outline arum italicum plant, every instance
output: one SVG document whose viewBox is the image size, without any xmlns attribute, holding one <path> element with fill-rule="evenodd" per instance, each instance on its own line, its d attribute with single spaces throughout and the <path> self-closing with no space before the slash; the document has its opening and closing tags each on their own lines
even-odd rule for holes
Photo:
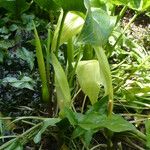
<svg viewBox="0 0 150 150">
<path fill-rule="evenodd" d="M 66 3 L 59 0 L 58 4 L 63 8 L 60 15 L 54 34 L 51 45 L 51 48 L 47 48 L 47 52 L 49 52 L 51 56 L 51 62 L 54 68 L 55 74 L 55 84 L 57 96 L 57 101 L 61 110 L 65 106 L 71 107 L 71 98 L 69 86 L 66 75 L 58 61 L 58 52 L 59 46 L 65 42 L 68 45 L 67 52 L 68 70 L 73 69 L 74 72 L 76 72 L 78 80 L 82 90 L 89 98 L 93 105 L 97 100 L 99 95 L 100 85 L 101 83 L 104 87 L 105 91 L 105 95 L 109 95 L 109 114 L 112 114 L 113 104 L 113 90 L 112 85 L 111 74 L 107 58 L 103 49 L 114 26 L 116 18 L 115 17 L 111 17 L 103 10 L 99 8 L 95 8 L 91 7 L 89 1 L 82 2 L 84 1 L 79 0 L 75 3 L 66 0 Z M 42 82 L 42 93 L 44 101 L 50 101 L 49 87 L 49 82 L 46 69 L 42 52 L 41 44 L 35 27 L 34 26 L 36 45 L 36 51 L 39 68 L 40 75 Z M 91 45 L 91 51 L 94 49 L 98 60 L 92 60 L 80 61 L 74 62 L 74 52 L 73 37 L 78 34 L 79 34 L 77 42 L 81 44 L 81 45 L 86 44 Z M 79 16 L 77 12 L 69 12 L 69 10 L 76 11 L 81 11 L 85 13 L 84 2 L 87 10 L 86 17 L 83 13 Z M 90 80 L 88 80 L 87 74 L 90 76 Z M 96 74 L 92 72 L 97 69 Z M 87 78 L 87 80 L 84 79 Z"/>
<path fill-rule="evenodd" d="M 43 0 L 35 0 L 38 4 L 43 5 L 48 9 L 61 8 L 61 12 L 55 29 L 53 38 L 51 38 L 50 29 L 48 32 L 48 37 L 46 49 L 46 61 L 44 61 L 44 55 L 43 57 L 42 46 L 35 25 L 34 26 L 35 39 L 36 47 L 36 54 L 38 63 L 39 71 L 42 83 L 42 97 L 43 101 L 48 102 L 52 101 L 52 96 L 49 87 L 50 82 L 50 71 L 49 73 L 50 62 L 53 67 L 55 72 L 54 77 L 55 81 L 54 82 L 55 87 L 57 96 L 57 102 L 60 109 L 61 115 L 67 117 L 71 125 L 75 126 L 74 136 L 78 137 L 82 134 L 91 139 L 93 134 L 103 128 L 107 129 L 111 132 L 105 134 L 108 138 L 108 144 L 111 148 L 111 138 L 113 135 L 113 133 L 120 132 L 124 132 L 128 131 L 134 133 L 143 140 L 145 140 L 145 136 L 140 132 L 131 124 L 127 121 L 123 119 L 120 115 L 112 114 L 113 108 L 113 91 L 110 67 L 105 52 L 105 47 L 107 43 L 109 37 L 116 23 L 116 17 L 111 16 L 104 10 L 96 6 L 96 0 L 78 0 L 74 1 L 68 0 L 55 0 L 51 1 Z M 82 119 L 79 117 L 81 114 L 77 114 L 70 109 L 72 104 L 70 88 L 72 85 L 72 77 L 76 74 L 81 89 L 85 95 L 89 97 L 91 104 L 100 107 L 105 107 L 102 102 L 103 101 L 107 103 L 107 98 L 105 97 L 100 100 L 102 101 L 97 102 L 99 97 L 100 85 L 104 86 L 105 93 L 104 96 L 108 95 L 108 117 L 102 108 L 92 107 L 92 111 L 88 111 L 84 114 L 82 114 Z M 48 126 L 53 126 L 61 120 L 59 117 L 57 118 L 37 118 L 42 120 L 41 122 L 35 125 L 30 129 L 25 132 L 20 136 L 17 136 L 13 139 L 2 146 L 0 148 L 14 149 L 14 144 L 18 143 L 23 147 L 22 145 L 26 143 L 29 137 L 32 138 L 34 135 L 34 142 L 37 143 L 41 140 L 41 134 L 46 130 Z M 66 69 L 65 72 L 58 59 L 59 48 L 63 43 L 67 44 L 67 64 L 64 68 Z M 84 47 L 84 52 L 88 51 L 91 55 L 85 54 L 87 55 L 83 54 L 86 59 L 82 59 L 82 47 Z M 77 54 L 77 58 L 75 58 L 75 53 L 76 47 L 73 45 L 75 44 L 81 48 Z M 52 5 L 48 6 L 43 2 L 47 2 Z M 94 50 L 96 57 L 91 56 Z M 25 119 L 36 119 L 33 117 L 28 117 Z M 96 111 L 97 109 L 102 111 L 100 113 Z M 20 118 L 21 121 L 26 118 Z M 147 128 L 150 123 L 146 124 Z M 57 3 L 57 7 L 53 6 Z M 10 144 L 11 148 L 9 146 Z"/>
</svg>

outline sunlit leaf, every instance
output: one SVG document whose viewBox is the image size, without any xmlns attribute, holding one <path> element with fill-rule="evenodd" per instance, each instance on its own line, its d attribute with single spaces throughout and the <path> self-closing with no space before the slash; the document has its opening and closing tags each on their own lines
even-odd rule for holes
<svg viewBox="0 0 150 150">
<path fill-rule="evenodd" d="M 93 8 L 93 9 L 88 11 L 85 21 L 85 22 L 80 35 L 78 41 L 80 41 L 87 44 L 96 45 L 100 46 L 105 45 L 112 31 L 115 24 L 116 18 L 108 15 L 105 11 L 99 8 Z"/>
<path fill-rule="evenodd" d="M 65 42 L 66 42 L 71 38 L 80 32 L 84 23 L 84 19 L 76 14 L 74 13 L 69 12 L 66 17 L 64 23 L 62 31 L 62 37 L 61 35 L 60 45 Z"/>
<path fill-rule="evenodd" d="M 113 100 L 113 91 L 112 82 L 111 73 L 109 65 L 106 54 L 105 53 L 102 47 L 95 47 L 94 45 L 94 49 L 96 53 L 98 59 L 100 71 L 100 75 L 102 83 L 104 86 L 105 91 L 105 95 L 109 95 L 109 99 L 112 100 Z"/>
<path fill-rule="evenodd" d="M 109 116 L 99 114 L 99 113 L 94 112 L 92 113 L 91 113 L 84 117 L 86 118 L 82 120 L 79 124 L 79 126 L 83 128 L 83 129 L 90 130 L 95 129 L 106 128 L 114 132 L 118 132 L 131 131 L 135 131 L 136 129 L 133 125 L 124 119 L 120 116 L 115 114 L 110 117 L 107 117 Z"/>
<path fill-rule="evenodd" d="M 86 61 L 80 61 L 78 64 L 76 71 L 78 80 L 81 87 L 81 88 L 85 94 L 89 97 L 92 104 L 93 104 L 97 101 L 99 93 L 101 80 L 100 75 L 100 73 L 99 64 L 97 60 L 90 60 Z"/>
<path fill-rule="evenodd" d="M 130 0 L 109 0 L 110 2 L 116 5 L 127 5 Z"/>
<path fill-rule="evenodd" d="M 71 98 L 70 91 L 68 83 L 67 78 L 64 71 L 59 62 L 54 54 L 52 54 L 52 63 L 54 68 L 55 74 L 55 82 L 57 97 L 58 104 L 61 110 L 63 110 L 64 107 L 70 107 L 71 102 Z"/>
<path fill-rule="evenodd" d="M 148 10 L 150 7 L 150 1 L 148 0 L 111 0 L 109 1 L 116 5 L 124 5 L 125 7 L 125 5 L 129 7 L 131 9 L 143 12 L 144 11 Z"/>
</svg>

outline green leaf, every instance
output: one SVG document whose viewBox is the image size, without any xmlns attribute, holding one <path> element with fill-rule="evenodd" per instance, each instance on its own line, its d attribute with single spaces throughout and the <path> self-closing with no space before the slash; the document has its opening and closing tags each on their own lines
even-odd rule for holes
<svg viewBox="0 0 150 150">
<path fill-rule="evenodd" d="M 0 7 L 2 7 L 14 14 L 18 16 L 19 15 L 29 9 L 30 5 L 30 4 L 25 1 L 27 0 L 0 0 Z"/>
<path fill-rule="evenodd" d="M 28 63 L 31 70 L 33 69 L 34 65 L 34 56 L 33 52 L 28 51 L 26 48 L 22 47 L 22 48 L 17 50 L 16 55 L 17 53 L 17 56 L 25 61 L 27 61 L 27 63 Z"/>
<path fill-rule="evenodd" d="M 70 91 L 68 83 L 67 78 L 64 71 L 56 57 L 55 54 L 52 53 L 52 64 L 54 68 L 55 74 L 55 83 L 57 96 L 58 104 L 61 110 L 63 111 L 64 106 L 65 107 L 69 108 L 71 105 L 71 98 Z"/>
<path fill-rule="evenodd" d="M 64 110 L 65 117 L 69 120 L 70 124 L 74 126 L 75 124 L 76 126 L 78 122 L 78 118 L 77 120 L 75 113 L 70 109 L 65 107 Z"/>
<path fill-rule="evenodd" d="M 84 129 L 79 126 L 77 126 L 74 130 L 72 135 L 73 139 L 74 139 L 83 135 L 88 131 Z"/>
<path fill-rule="evenodd" d="M 100 46 L 105 45 L 108 40 L 108 38 L 110 35 L 114 27 L 116 21 L 116 17 L 109 16 L 105 11 L 99 8 L 93 8 L 93 9 L 88 11 L 85 21 L 84 25 L 78 39 L 79 42 L 82 42 L 88 44 Z"/>
<path fill-rule="evenodd" d="M 86 61 L 80 61 L 78 64 L 76 71 L 77 77 L 82 90 L 90 99 L 91 103 L 93 104 L 97 101 L 99 93 L 101 80 L 100 77 L 100 75 L 99 64 L 97 60 L 90 60 Z"/>
<path fill-rule="evenodd" d="M 112 3 L 116 5 L 125 5 L 123 6 L 127 5 L 130 9 L 136 10 L 141 12 L 146 11 L 150 8 L 150 1 L 148 0 L 110 0 L 111 2 Z"/>
<path fill-rule="evenodd" d="M 33 0 L 41 7 L 43 7 L 41 8 L 48 12 L 50 12 L 51 10 L 55 10 L 54 11 L 58 9 L 59 8 L 57 4 L 52 0 Z"/>
<path fill-rule="evenodd" d="M 82 28 L 84 23 L 84 19 L 78 15 L 74 13 L 70 12 L 68 13 L 67 13 L 63 26 L 60 43 L 60 45 L 64 43 L 65 42 L 66 42 L 81 31 Z"/>
<path fill-rule="evenodd" d="M 105 53 L 102 47 L 95 47 L 94 45 L 94 48 L 96 55 L 98 59 L 100 71 L 100 75 L 102 83 L 104 86 L 105 91 L 105 95 L 108 95 L 110 100 L 113 100 L 113 91 L 112 82 L 111 73 L 109 65 L 106 54 Z"/>
<path fill-rule="evenodd" d="M 84 118 L 79 124 L 80 127 L 86 130 L 90 130 L 106 128 L 110 130 L 110 131 L 117 132 L 134 131 L 137 129 L 131 124 L 120 116 L 115 114 L 114 114 L 110 117 L 94 112 L 91 113 L 85 116 L 85 120 Z"/>
<path fill-rule="evenodd" d="M 80 12 L 85 11 L 84 0 L 74 0 L 76 1 L 72 0 L 54 0 L 54 2 L 55 2 L 61 7 L 62 7 L 65 12 L 72 11 L 82 11 Z"/>
<path fill-rule="evenodd" d="M 5 150 L 23 150 L 23 145 L 18 141 L 20 140 L 17 140 L 10 145 L 5 148 Z"/>
<path fill-rule="evenodd" d="M 149 149 L 150 147 L 150 120 L 147 120 L 145 124 L 146 130 L 146 139 L 147 141 L 146 145 Z"/>
<path fill-rule="evenodd" d="M 130 0 L 109 0 L 110 2 L 116 5 L 127 5 L 129 1 Z"/>
<path fill-rule="evenodd" d="M 11 86 L 22 89 L 25 88 L 32 90 L 34 90 L 33 87 L 35 83 L 30 77 L 28 77 L 24 76 L 21 80 L 16 79 L 18 78 L 11 77 L 7 77 L 2 80 L 2 84 L 4 84 L 9 83 Z"/>
<path fill-rule="evenodd" d="M 90 5 L 91 7 L 95 7 L 100 8 L 104 10 L 107 10 L 107 4 L 108 0 L 90 0 Z"/>
<path fill-rule="evenodd" d="M 41 140 L 41 136 L 49 126 L 56 126 L 54 125 L 62 120 L 59 118 L 47 118 L 49 119 L 45 119 L 43 123 L 42 127 L 35 137 L 34 136 L 34 141 L 35 143 L 39 143 Z"/>
<path fill-rule="evenodd" d="M 88 114 L 92 112 L 99 112 L 101 114 L 107 114 L 107 110 L 108 112 L 107 107 L 109 99 L 108 96 L 106 96 L 102 98 L 92 106 L 89 108 L 89 110 L 85 113 Z"/>
<path fill-rule="evenodd" d="M 3 63 L 3 61 L 5 53 L 1 50 L 0 51 L 0 63 Z"/>
<path fill-rule="evenodd" d="M 15 41 L 13 40 L 6 40 L 8 41 L 4 40 L 0 40 L 0 48 L 3 49 L 7 50 L 9 48 L 15 46 Z"/>
<path fill-rule="evenodd" d="M 90 130 L 88 130 L 88 132 L 87 130 L 83 136 L 83 140 L 86 147 L 88 147 L 89 146 L 92 139 L 92 137 L 94 133 L 94 131 Z"/>
</svg>

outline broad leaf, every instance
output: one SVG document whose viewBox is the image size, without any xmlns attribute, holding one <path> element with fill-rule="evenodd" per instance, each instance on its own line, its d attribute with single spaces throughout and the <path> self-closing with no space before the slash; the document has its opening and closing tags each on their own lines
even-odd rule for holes
<svg viewBox="0 0 150 150">
<path fill-rule="evenodd" d="M 78 41 L 80 41 L 87 44 L 95 45 L 100 46 L 105 45 L 110 35 L 115 24 L 116 18 L 114 17 L 109 16 L 106 12 L 99 8 L 93 8 L 93 9 L 88 11 L 85 22 L 80 35 Z"/>
<path fill-rule="evenodd" d="M 89 110 L 85 113 L 88 114 L 92 112 L 99 112 L 101 114 L 107 114 L 107 110 L 108 112 L 107 107 L 109 99 L 108 96 L 106 96 L 102 98 L 92 106 L 89 108 Z"/>
<path fill-rule="evenodd" d="M 64 23 L 61 36 L 60 45 L 64 43 L 65 42 L 66 42 L 81 31 L 82 28 L 84 23 L 84 19 L 78 15 L 74 13 L 68 12 L 70 13 L 67 13 Z"/>
<path fill-rule="evenodd" d="M 67 78 L 64 71 L 56 57 L 55 54 L 52 54 L 52 64 L 54 68 L 55 74 L 55 82 L 57 97 L 58 104 L 61 110 L 63 110 L 64 106 L 65 107 L 69 108 L 71 103 L 71 98 L 70 91 L 68 83 Z"/>
<path fill-rule="evenodd" d="M 65 117 L 69 120 L 70 124 L 74 126 L 75 125 L 77 125 L 78 121 L 75 114 L 72 110 L 65 107 L 64 110 Z"/>
<path fill-rule="evenodd" d="M 90 0 L 90 6 L 93 7 L 100 8 L 104 10 L 107 10 L 107 4 L 108 0 Z"/>
<path fill-rule="evenodd" d="M 16 53 L 18 57 L 24 60 L 24 61 L 28 61 L 26 62 L 28 63 L 31 70 L 33 69 L 34 63 L 34 56 L 33 52 L 28 51 L 26 48 L 22 47 L 21 49 L 18 49 Z"/>
<path fill-rule="evenodd" d="M 148 10 L 150 7 L 150 1 L 148 0 L 110 0 L 110 2 L 116 5 L 124 5 L 125 7 L 125 5 L 129 7 L 131 9 L 132 9 L 142 12 Z"/>
<path fill-rule="evenodd" d="M 97 60 L 90 60 L 86 61 L 80 61 L 78 64 L 76 71 L 77 77 L 82 90 L 90 99 L 91 103 L 93 104 L 97 101 L 99 93 L 101 80 L 100 77 L 100 73 L 99 64 Z"/>
<path fill-rule="evenodd" d="M 34 0 L 41 8 L 48 12 L 50 12 L 51 10 L 55 10 L 54 11 L 58 9 L 59 8 L 57 4 L 52 0 Z"/>
<path fill-rule="evenodd" d="M 84 0 L 53 0 L 61 7 L 62 7 L 65 12 L 72 11 L 85 11 L 84 2 Z"/>
<path fill-rule="evenodd" d="M 2 7 L 14 14 L 17 15 L 19 15 L 28 9 L 29 9 L 30 5 L 30 4 L 25 1 L 27 0 L 0 0 L 0 7 Z"/>
<path fill-rule="evenodd" d="M 61 119 L 57 118 L 47 118 L 49 119 L 45 119 L 43 123 L 42 127 L 35 137 L 34 136 L 34 141 L 35 143 L 39 143 L 41 140 L 41 136 L 49 126 L 53 126 L 57 123 L 61 121 Z"/>
<path fill-rule="evenodd" d="M 134 131 L 137 129 L 134 126 L 120 116 L 115 114 L 114 113 L 111 117 L 107 117 L 109 116 L 99 114 L 99 113 L 94 112 L 92 113 L 91 113 L 84 117 L 86 118 L 82 120 L 79 124 L 80 127 L 86 130 L 90 130 L 106 128 L 114 132 L 121 132 L 130 131 Z"/>
<path fill-rule="evenodd" d="M 35 83 L 30 77 L 28 77 L 24 76 L 21 80 L 16 79 L 18 78 L 11 77 L 7 77 L 2 80 L 2 84 L 4 84 L 9 83 L 11 86 L 22 89 L 25 88 L 32 90 L 34 90 L 33 87 Z"/>
</svg>

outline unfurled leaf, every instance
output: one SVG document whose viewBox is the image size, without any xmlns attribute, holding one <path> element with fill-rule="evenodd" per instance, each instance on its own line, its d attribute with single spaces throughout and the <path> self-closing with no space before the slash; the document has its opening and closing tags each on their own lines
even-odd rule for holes
<svg viewBox="0 0 150 150">
<path fill-rule="evenodd" d="M 65 42 L 66 42 L 81 31 L 82 27 L 84 23 L 84 19 L 76 14 L 74 13 L 68 12 L 70 13 L 67 13 L 63 26 L 61 39 L 60 41 L 60 45 L 64 43 Z"/>
<path fill-rule="evenodd" d="M 100 74 L 99 64 L 97 60 L 89 60 L 87 61 L 80 61 L 78 64 L 76 71 L 77 77 L 82 90 L 90 99 L 91 103 L 93 104 L 97 101 L 99 93 L 101 81 Z"/>
<path fill-rule="evenodd" d="M 102 47 L 98 47 L 94 46 L 94 48 L 96 55 L 98 59 L 100 71 L 99 69 L 100 73 L 100 75 L 102 83 L 104 86 L 105 92 L 105 96 L 108 95 L 110 100 L 113 100 L 113 91 L 112 82 L 111 73 L 109 65 L 106 54 L 105 53 Z"/>
<path fill-rule="evenodd" d="M 116 18 L 108 15 L 105 11 L 99 8 L 91 8 L 91 10 L 88 10 L 87 16 L 86 17 L 85 22 L 81 31 L 80 35 L 78 39 L 79 42 L 82 42 L 88 44 L 100 46 L 105 45 L 113 29 L 115 24 Z"/>
<path fill-rule="evenodd" d="M 42 127 L 35 137 L 34 136 L 34 141 L 35 143 L 39 143 L 41 140 L 41 136 L 49 126 L 56 126 L 54 125 L 62 120 L 58 118 L 47 118 L 49 119 L 45 119 L 43 123 Z"/>
<path fill-rule="evenodd" d="M 34 30 L 35 37 L 36 51 L 36 55 L 38 63 L 38 67 L 40 75 L 40 76 L 42 83 L 42 97 L 43 101 L 48 102 L 50 99 L 50 95 L 48 87 L 48 83 L 49 85 L 46 74 L 46 69 L 44 60 L 42 48 L 40 39 L 38 35 L 38 33 L 36 29 L 35 25 L 33 22 Z"/>
<path fill-rule="evenodd" d="M 29 77 L 24 76 L 22 79 L 18 80 L 17 78 L 11 77 L 7 77 L 2 80 L 2 84 L 4 84 L 9 83 L 11 86 L 22 89 L 25 88 L 32 90 L 34 90 L 33 87 L 35 84 L 35 82 L 33 81 L 34 80 Z"/>
<path fill-rule="evenodd" d="M 57 97 L 58 104 L 61 110 L 63 110 L 64 106 L 65 107 L 69 108 L 71 103 L 71 98 L 70 91 L 68 83 L 67 78 L 64 71 L 56 57 L 55 54 L 52 54 L 52 64 L 54 68 L 55 74 L 55 82 Z"/>
</svg>

